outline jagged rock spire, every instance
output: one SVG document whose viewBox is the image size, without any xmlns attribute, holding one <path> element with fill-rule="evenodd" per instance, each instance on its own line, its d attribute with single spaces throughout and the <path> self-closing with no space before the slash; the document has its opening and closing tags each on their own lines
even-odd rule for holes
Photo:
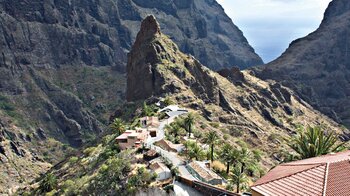
<svg viewBox="0 0 350 196">
<path fill-rule="evenodd" d="M 137 42 L 143 42 L 143 41 L 154 37 L 161 34 L 160 27 L 160 26 L 156 19 L 153 15 L 149 15 L 143 20 L 141 24 L 141 28 L 137 36 L 136 41 Z"/>
<path fill-rule="evenodd" d="M 155 86 L 159 86 L 156 80 L 154 65 L 157 63 L 158 59 L 157 51 L 152 41 L 156 39 L 161 37 L 160 27 L 156 19 L 152 14 L 143 20 L 141 24 L 141 27 L 131 51 L 128 55 L 127 72 L 127 95 L 126 97 L 128 101 L 133 101 L 147 98 L 153 95 L 155 90 Z"/>
</svg>

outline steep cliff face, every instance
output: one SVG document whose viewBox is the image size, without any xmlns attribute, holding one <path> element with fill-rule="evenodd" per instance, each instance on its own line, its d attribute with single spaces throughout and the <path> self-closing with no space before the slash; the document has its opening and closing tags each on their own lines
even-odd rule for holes
<svg viewBox="0 0 350 196">
<path fill-rule="evenodd" d="M 158 24 L 153 16 L 148 16 L 142 24 L 140 32 L 129 56 L 127 71 L 127 97 L 129 101 L 148 100 L 156 100 L 162 97 L 167 97 L 182 105 L 198 112 L 201 116 L 199 123 L 220 123 L 219 127 L 210 127 L 210 129 L 215 130 L 221 135 L 225 132 L 231 136 L 225 141 L 234 142 L 239 138 L 253 146 L 265 150 L 269 149 L 267 160 L 271 160 L 274 154 L 284 147 L 285 142 L 283 138 L 293 134 L 298 124 L 307 125 L 322 125 L 330 127 L 340 133 L 344 131 L 338 124 L 317 111 L 297 96 L 294 92 L 278 83 L 263 81 L 251 75 L 249 70 L 241 72 L 237 69 L 228 70 L 219 74 L 210 70 L 204 66 L 192 56 L 183 54 L 174 43 L 166 35 L 162 34 Z M 342 135 L 342 139 L 347 140 L 346 135 Z"/>
<path fill-rule="evenodd" d="M 338 122 L 347 126 L 350 126 L 350 68 L 350 56 L 349 49 L 350 41 L 349 37 L 350 27 L 350 2 L 346 0 L 334 0 L 329 5 L 325 13 L 324 18 L 320 26 L 316 31 L 305 37 L 292 42 L 290 46 L 282 56 L 276 60 L 266 65 L 256 69 L 256 75 L 263 79 L 273 79 L 279 81 L 293 89 L 305 100 L 312 105 Z"/>
<path fill-rule="evenodd" d="M 121 69 L 126 65 L 126 51 L 129 50 L 135 38 L 141 20 L 148 14 L 154 14 L 160 18 L 161 23 L 167 33 L 172 36 L 185 52 L 191 53 L 214 69 L 235 65 L 243 68 L 262 63 L 261 59 L 256 55 L 239 29 L 235 26 L 216 1 L 205 1 L 195 0 L 185 1 L 177 0 L 155 1 L 124 0 L 84 1 L 79 0 L 67 1 L 16 1 L 5 0 L 0 3 L 1 16 L 0 41 L 2 48 L 2 56 L 0 64 L 4 66 L 12 66 L 20 64 L 29 65 L 57 67 L 64 65 L 70 65 L 83 64 L 97 66 L 116 66 Z"/>
</svg>

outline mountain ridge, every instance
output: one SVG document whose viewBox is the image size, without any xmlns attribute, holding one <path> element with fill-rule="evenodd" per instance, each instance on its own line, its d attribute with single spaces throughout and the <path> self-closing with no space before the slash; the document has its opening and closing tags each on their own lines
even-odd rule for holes
<svg viewBox="0 0 350 196">
<path fill-rule="evenodd" d="M 317 30 L 305 37 L 292 42 L 287 50 L 276 60 L 266 65 L 253 68 L 257 76 L 263 79 L 273 79 L 291 88 L 310 104 L 343 125 L 350 126 L 350 115 L 348 111 L 350 82 L 349 80 L 350 72 L 350 56 L 348 50 L 349 41 L 348 36 L 349 28 L 348 28 L 350 13 L 350 5 L 348 1 L 338 0 L 333 0 L 329 5 L 325 13 L 324 18 L 320 26 Z"/>
</svg>

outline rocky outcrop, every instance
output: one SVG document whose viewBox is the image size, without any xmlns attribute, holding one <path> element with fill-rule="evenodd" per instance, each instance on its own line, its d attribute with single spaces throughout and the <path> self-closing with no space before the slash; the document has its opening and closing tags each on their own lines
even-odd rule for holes
<svg viewBox="0 0 350 196">
<path fill-rule="evenodd" d="M 217 87 L 217 82 L 215 78 L 211 76 L 209 70 L 203 67 L 197 60 L 192 57 L 186 56 L 179 51 L 178 47 L 168 38 L 160 32 L 160 27 L 154 16 L 149 16 L 142 22 L 140 31 L 137 36 L 135 43 L 128 57 L 127 72 L 127 101 L 133 101 L 146 99 L 155 96 L 165 95 L 167 93 L 175 93 L 180 92 L 183 83 L 190 86 L 193 91 L 204 100 L 208 102 L 217 102 L 219 97 Z"/>
<path fill-rule="evenodd" d="M 283 55 L 276 60 L 264 66 L 255 69 L 256 75 L 263 79 L 272 79 L 280 82 L 296 91 L 300 97 L 318 109 L 338 122 L 350 127 L 350 79 L 350 57 L 348 47 L 350 44 L 349 34 L 350 30 L 350 2 L 346 0 L 333 0 L 329 5 L 325 13 L 324 18 L 319 28 L 314 32 L 303 38 L 293 41 Z"/>
<path fill-rule="evenodd" d="M 226 68 L 226 69 L 219 70 L 218 73 L 222 76 L 226 78 L 232 82 L 236 84 L 242 84 L 240 83 L 244 82 L 244 75 L 240 70 L 238 67 L 233 67 L 230 69 Z"/>
</svg>

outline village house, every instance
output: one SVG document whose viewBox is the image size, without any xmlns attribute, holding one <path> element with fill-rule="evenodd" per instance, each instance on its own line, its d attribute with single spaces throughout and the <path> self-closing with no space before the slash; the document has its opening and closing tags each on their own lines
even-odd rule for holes
<svg viewBox="0 0 350 196">
<path fill-rule="evenodd" d="M 123 150 L 131 148 L 137 148 L 141 147 L 144 142 L 147 138 L 149 134 L 149 133 L 147 130 L 143 129 L 139 129 L 135 130 L 128 130 L 116 138 L 116 142 L 117 142 L 121 150 Z"/>
<path fill-rule="evenodd" d="M 157 180 L 160 181 L 166 180 L 172 178 L 172 175 L 170 169 L 163 163 L 159 161 L 154 161 L 152 162 L 151 162 L 150 166 L 149 166 L 151 170 L 155 172 L 157 175 Z"/>
<path fill-rule="evenodd" d="M 218 175 L 210 169 L 210 163 L 208 162 L 192 161 L 187 167 L 189 172 L 195 177 L 201 181 L 209 184 L 216 185 L 220 185 L 223 183 L 223 179 Z"/>
<path fill-rule="evenodd" d="M 311 195 L 315 196 L 330 195 L 350 195 L 350 151 L 346 151 L 344 152 L 336 153 L 308 159 L 281 164 L 273 169 L 260 179 L 251 187 L 253 196 L 282 195 L 291 195 L 295 196 L 300 195 Z"/>
<path fill-rule="evenodd" d="M 162 139 L 163 140 L 161 140 L 157 142 L 156 141 L 156 145 L 160 146 L 163 149 L 170 152 L 176 152 L 174 153 L 182 152 L 184 150 L 185 146 L 182 144 L 175 144 L 170 141 Z"/>
<path fill-rule="evenodd" d="M 148 116 L 140 118 L 140 124 L 142 128 L 155 128 L 159 127 L 159 121 L 158 117 L 152 116 L 151 117 Z"/>
<path fill-rule="evenodd" d="M 140 118 L 140 124 L 142 128 L 147 129 L 151 137 L 157 137 L 158 129 L 160 123 L 159 122 L 159 121 L 158 117 L 153 116 L 151 117 L 146 117 Z"/>
</svg>

